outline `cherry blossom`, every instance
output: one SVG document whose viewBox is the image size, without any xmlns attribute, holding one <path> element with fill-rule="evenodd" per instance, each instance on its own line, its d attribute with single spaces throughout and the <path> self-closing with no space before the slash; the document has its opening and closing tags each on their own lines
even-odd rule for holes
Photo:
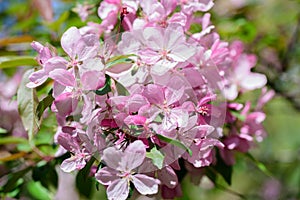
<svg viewBox="0 0 300 200">
<path fill-rule="evenodd" d="M 134 170 L 142 164 L 145 158 L 146 154 L 146 150 L 144 144 L 140 141 L 135 141 L 128 146 L 123 152 L 120 150 L 115 149 L 115 147 L 110 147 L 105 150 L 102 158 L 105 162 L 107 166 L 99 170 L 96 174 L 96 178 L 101 184 L 108 185 L 107 192 L 108 199 L 126 199 L 129 193 L 129 183 L 132 182 L 137 190 L 143 195 L 154 194 L 158 192 L 158 185 L 160 182 L 159 180 L 148 176 L 143 174 L 139 174 Z"/>
</svg>

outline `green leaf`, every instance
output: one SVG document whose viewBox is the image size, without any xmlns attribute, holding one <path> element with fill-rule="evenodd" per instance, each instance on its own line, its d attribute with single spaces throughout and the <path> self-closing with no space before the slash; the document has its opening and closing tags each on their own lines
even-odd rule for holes
<svg viewBox="0 0 300 200">
<path fill-rule="evenodd" d="M 110 76 L 106 75 L 105 74 L 106 79 L 105 84 L 102 88 L 99 89 L 94 91 L 97 95 L 104 95 L 110 92 L 111 92 L 111 80 Z"/>
<path fill-rule="evenodd" d="M 264 164 L 257 160 L 248 152 L 249 153 L 243 154 L 250 159 L 258 168 L 259 169 L 268 176 L 273 177 L 272 173 L 270 172 Z"/>
<path fill-rule="evenodd" d="M 185 150 L 189 153 L 190 156 L 192 156 L 192 150 L 188 147 L 184 145 L 184 144 L 177 140 L 169 138 L 159 134 L 157 134 L 157 137 L 161 140 L 168 143 L 181 148 Z"/>
<path fill-rule="evenodd" d="M 68 18 L 70 14 L 70 12 L 69 11 L 65 11 L 57 20 L 51 23 L 47 24 L 47 25 L 50 29 L 54 31 L 58 31 L 64 22 L 66 22 L 66 21 Z"/>
<path fill-rule="evenodd" d="M 52 163 L 47 163 L 41 166 L 37 166 L 33 168 L 32 173 L 32 177 L 34 181 L 39 181 L 42 185 L 44 187 L 50 189 L 51 187 L 56 188 L 58 185 L 58 176 L 55 169 L 55 165 L 52 161 Z"/>
<path fill-rule="evenodd" d="M 36 61 L 35 57 L 27 56 L 1 56 L 0 59 L 0 69 L 16 67 L 23 66 L 34 66 L 38 65 L 37 61 Z"/>
<path fill-rule="evenodd" d="M 9 174 L 9 177 L 7 182 L 6 183 L 3 187 L 1 192 L 6 193 L 13 191 L 17 185 L 18 180 L 22 178 L 30 171 L 31 167 L 28 167 L 24 169 L 17 172 L 16 172 Z"/>
<path fill-rule="evenodd" d="M 8 136 L 6 137 L 1 137 L 0 140 L 0 145 L 9 144 L 14 144 L 23 143 L 27 143 L 29 142 L 25 139 L 20 137 Z"/>
<path fill-rule="evenodd" d="M 91 198 L 93 185 L 95 184 L 93 178 L 89 176 L 90 170 L 96 158 L 92 157 L 83 169 L 79 171 L 76 177 L 76 186 L 80 193 L 82 194 L 89 199 Z"/>
<path fill-rule="evenodd" d="M 155 146 L 151 149 L 151 151 L 146 153 L 146 157 L 150 158 L 155 166 L 156 166 L 160 169 L 164 168 L 163 167 L 164 156 L 165 157 Z"/>
<path fill-rule="evenodd" d="M 123 55 L 115 56 L 109 59 L 107 63 L 106 62 L 106 67 L 107 69 L 119 64 L 129 63 L 133 63 L 133 60 L 128 57 L 132 57 L 134 55 L 132 54 L 129 55 Z"/>
<path fill-rule="evenodd" d="M 38 119 L 40 119 L 44 112 L 46 108 L 51 106 L 51 105 L 54 100 L 53 96 L 52 95 L 52 91 L 51 89 L 50 94 L 47 95 L 49 96 L 47 96 L 41 101 L 39 103 L 37 107 L 37 110 L 36 111 Z"/>
<path fill-rule="evenodd" d="M 211 165 L 212 170 L 221 175 L 228 185 L 231 185 L 231 182 L 233 170 L 232 166 L 227 165 L 223 160 L 219 154 L 219 152 L 217 152 L 216 157 L 217 162 L 216 165 L 212 166 Z"/>
<path fill-rule="evenodd" d="M 239 120 L 244 121 L 245 121 L 246 117 L 243 115 L 242 115 L 238 112 L 234 111 L 230 111 L 232 115 L 239 119 Z"/>
<path fill-rule="evenodd" d="M 217 179 L 217 174 L 214 169 L 210 168 L 212 167 L 208 167 L 207 166 L 206 171 L 205 173 L 208 178 L 214 183 L 216 183 Z"/>
<path fill-rule="evenodd" d="M 31 88 L 26 87 L 26 85 L 29 81 L 28 76 L 33 72 L 33 68 L 29 70 L 24 74 L 19 88 L 17 94 L 18 108 L 24 127 L 28 134 L 28 138 L 31 145 L 33 137 L 33 135 L 38 132 L 39 123 L 38 119 L 36 115 L 36 111 L 38 102 L 38 99 L 36 94 L 36 90 Z"/>
<path fill-rule="evenodd" d="M 130 94 L 128 90 L 120 83 L 118 81 L 114 80 L 115 81 L 116 89 L 117 89 L 118 95 L 122 95 L 127 96 Z"/>
<path fill-rule="evenodd" d="M 7 130 L 0 127 L 0 134 L 7 134 L 9 132 Z"/>
<path fill-rule="evenodd" d="M 31 181 L 26 184 L 26 186 L 28 191 L 33 198 L 34 196 L 34 199 L 37 199 L 50 200 L 52 199 L 50 194 L 48 190 L 42 186 L 40 182 L 37 182 Z"/>
</svg>

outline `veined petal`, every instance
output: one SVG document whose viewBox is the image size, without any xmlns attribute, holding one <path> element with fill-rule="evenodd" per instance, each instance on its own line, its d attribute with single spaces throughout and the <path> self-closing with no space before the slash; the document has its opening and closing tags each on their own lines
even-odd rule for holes
<svg viewBox="0 0 300 200">
<path fill-rule="evenodd" d="M 178 63 L 176 62 L 172 62 L 168 60 L 164 59 L 162 60 L 161 60 L 154 64 L 151 68 L 151 74 L 155 75 L 159 75 L 160 76 L 166 74 L 169 70 L 174 68 Z"/>
<path fill-rule="evenodd" d="M 61 45 L 65 52 L 73 59 L 76 57 L 76 51 L 77 45 L 81 39 L 81 35 L 79 31 L 76 27 L 72 26 L 62 35 L 61 41 Z"/>
<path fill-rule="evenodd" d="M 78 104 L 78 100 L 75 98 L 73 98 L 73 94 L 71 92 L 67 92 L 65 93 L 60 94 L 62 95 L 57 96 L 54 102 L 55 105 L 57 109 L 59 115 L 63 117 L 64 117 L 70 114 L 75 110 L 76 110 Z"/>
<path fill-rule="evenodd" d="M 96 177 L 97 181 L 104 185 L 109 185 L 115 180 L 119 179 L 121 178 L 117 176 L 118 171 L 117 171 L 114 169 L 107 167 L 105 167 L 101 169 L 95 174 L 95 179 Z"/>
<path fill-rule="evenodd" d="M 83 74 L 81 77 L 81 81 L 83 88 L 83 89 L 88 90 L 96 90 L 104 86 L 105 82 L 105 77 L 103 73 L 99 71 L 91 70 L 93 71 L 88 71 L 84 73 Z"/>
<path fill-rule="evenodd" d="M 124 178 L 122 179 L 118 179 L 112 182 L 108 187 L 106 193 L 107 191 L 107 196 L 109 200 L 126 200 L 128 196 L 129 192 L 129 184 L 128 179 Z"/>
<path fill-rule="evenodd" d="M 158 192 L 158 184 L 160 183 L 159 180 L 153 178 L 142 174 L 137 174 L 132 176 L 132 181 L 135 187 L 142 195 L 146 195 L 155 194 Z"/>
<path fill-rule="evenodd" d="M 122 151 L 120 150 L 118 150 L 114 147 L 107 147 L 103 152 L 103 156 L 102 158 L 105 162 L 107 166 L 114 169 L 118 169 L 122 158 L 124 155 Z"/>
<path fill-rule="evenodd" d="M 150 84 L 146 86 L 142 93 L 148 100 L 151 104 L 162 104 L 164 100 L 164 93 L 162 87 L 152 84 Z"/>
<path fill-rule="evenodd" d="M 124 156 L 121 158 L 120 169 L 123 171 L 129 172 L 142 164 L 146 156 L 146 150 L 145 146 L 143 142 L 139 140 L 137 140 L 129 145 L 124 152 Z"/>
<path fill-rule="evenodd" d="M 69 158 L 64 160 L 61 165 L 61 169 L 65 172 L 71 172 L 75 170 L 79 170 L 83 168 L 86 164 L 85 160 L 83 158 L 79 158 L 75 156 L 73 156 Z"/>
<path fill-rule="evenodd" d="M 52 70 L 49 74 L 49 77 L 56 81 L 62 85 L 67 86 L 74 86 L 75 84 L 75 80 L 74 75 L 70 72 L 64 69 L 57 69 L 53 71 Z"/>
<path fill-rule="evenodd" d="M 185 44 L 178 44 L 180 45 L 176 45 L 168 55 L 171 58 L 175 61 L 179 62 L 183 62 L 186 61 L 196 53 L 196 48 L 189 46 Z"/>
<path fill-rule="evenodd" d="M 167 166 L 161 170 L 158 171 L 158 173 L 159 179 L 163 182 L 161 183 L 165 185 L 169 188 L 175 188 L 178 183 L 178 179 L 176 174 L 172 168 L 173 167 Z"/>
<path fill-rule="evenodd" d="M 31 74 L 29 78 L 30 82 L 26 85 L 27 87 L 32 88 L 36 87 L 42 84 L 47 80 L 48 76 L 43 69 L 38 71 L 37 71 Z"/>
</svg>

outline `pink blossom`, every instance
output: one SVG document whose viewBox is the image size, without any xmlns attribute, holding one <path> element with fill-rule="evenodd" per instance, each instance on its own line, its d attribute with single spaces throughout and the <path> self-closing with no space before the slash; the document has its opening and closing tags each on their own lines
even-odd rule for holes
<svg viewBox="0 0 300 200">
<path fill-rule="evenodd" d="M 64 50 L 69 56 L 71 60 L 70 62 L 71 66 L 73 66 L 77 65 L 81 62 L 90 58 L 94 58 L 97 54 L 100 46 L 98 38 L 94 34 L 82 35 L 81 34 L 78 28 L 74 27 L 70 27 L 62 36 L 61 41 L 61 45 Z"/>
<path fill-rule="evenodd" d="M 136 12 L 138 8 L 138 1 L 136 0 L 115 0 L 117 1 L 111 0 L 104 0 L 106 1 L 102 1 L 99 8 L 98 9 L 98 15 L 102 20 L 101 26 L 104 30 L 111 31 L 114 27 L 117 22 L 118 16 L 120 12 L 121 12 L 123 8 L 126 8 L 130 16 L 131 15 L 135 15 Z M 125 20 L 126 22 L 126 17 Z"/>
<path fill-rule="evenodd" d="M 73 8 L 73 11 L 77 13 L 78 13 L 78 14 L 80 18 L 82 22 L 83 20 L 83 22 L 87 20 L 88 16 L 91 14 L 90 9 L 94 6 L 87 4 L 86 2 L 82 4 L 78 3 L 77 3 L 75 8 Z"/>
<path fill-rule="evenodd" d="M 238 95 L 238 91 L 247 91 L 256 89 L 261 88 L 266 84 L 267 80 L 265 75 L 259 73 L 255 73 L 251 72 L 251 68 L 255 67 L 256 61 L 256 57 L 253 55 L 247 55 L 242 53 L 243 47 L 240 42 L 234 42 L 231 47 L 230 54 L 233 59 L 233 71 L 229 70 L 227 73 L 228 79 L 225 83 L 225 86 L 223 90 L 223 93 L 228 100 L 234 100 Z"/>
<path fill-rule="evenodd" d="M 191 14 L 197 11 L 205 12 L 211 9 L 213 6 L 214 5 L 213 0 L 180 0 L 183 12 L 188 13 L 186 14 Z"/>
<path fill-rule="evenodd" d="M 76 128 L 72 127 L 63 127 L 57 138 L 58 143 L 67 150 L 75 154 L 71 156 L 71 157 L 63 161 L 61 165 L 61 169 L 66 172 L 70 172 L 75 170 L 79 170 L 83 168 L 86 164 L 86 160 L 90 160 L 90 153 L 86 149 L 81 147 L 79 137 L 78 137 Z"/>
<path fill-rule="evenodd" d="M 107 192 L 108 199 L 126 199 L 129 193 L 129 183 L 132 182 L 136 189 L 143 195 L 154 194 L 158 192 L 158 188 L 159 180 L 153 178 L 143 174 L 137 174 L 135 170 L 138 167 L 142 164 L 145 158 L 146 154 L 146 150 L 144 144 L 140 141 L 135 141 L 128 146 L 124 151 L 118 150 L 114 147 L 110 147 L 105 150 L 102 159 L 106 164 L 108 166 L 101 169 L 96 173 L 95 177 L 100 183 L 104 185 L 108 185 Z"/>
<path fill-rule="evenodd" d="M 154 0 L 142 0 L 141 2 L 140 0 L 140 5 L 143 10 L 143 18 L 137 18 L 133 23 L 133 29 L 141 29 L 145 27 L 153 27 L 157 26 L 166 27 L 170 24 L 178 24 L 182 26 L 185 26 L 187 19 L 187 17 L 182 13 L 174 13 L 171 17 L 171 14 L 174 10 L 176 8 L 177 2 L 173 0 L 167 0 L 159 2 L 160 1 Z"/>
</svg>

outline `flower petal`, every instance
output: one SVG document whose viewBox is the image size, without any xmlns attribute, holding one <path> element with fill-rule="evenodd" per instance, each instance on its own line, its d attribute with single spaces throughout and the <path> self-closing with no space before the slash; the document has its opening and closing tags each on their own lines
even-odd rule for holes
<svg viewBox="0 0 300 200">
<path fill-rule="evenodd" d="M 151 177 L 141 174 L 137 174 L 133 176 L 132 177 L 132 181 L 135 187 L 142 195 L 146 195 L 155 194 L 158 192 L 158 184 L 161 182 L 157 179 L 155 179 Z"/>
<path fill-rule="evenodd" d="M 75 79 L 72 73 L 64 69 L 57 69 L 53 71 L 52 70 L 49 74 L 49 77 L 53 79 L 62 85 L 67 86 L 74 86 L 75 84 Z"/>
<path fill-rule="evenodd" d="M 102 184 L 105 185 L 109 185 L 115 180 L 120 178 L 117 175 L 118 171 L 117 171 L 113 169 L 108 167 L 105 167 L 101 169 L 95 174 L 95 178 Z"/>
<path fill-rule="evenodd" d="M 130 171 L 133 169 L 134 169 L 142 164 L 146 156 L 146 150 L 145 146 L 143 142 L 139 140 L 137 140 L 129 145 L 124 152 L 124 156 L 122 158 L 120 165 L 121 170 L 124 171 Z"/>
<path fill-rule="evenodd" d="M 109 200 L 126 200 L 128 196 L 129 192 L 129 186 L 128 179 L 117 179 L 110 184 L 107 189 L 107 196 Z"/>
<path fill-rule="evenodd" d="M 104 160 L 107 166 L 114 169 L 118 169 L 122 158 L 124 155 L 122 151 L 118 150 L 114 147 L 109 147 L 103 151 L 103 155 L 102 160 Z"/>
</svg>

